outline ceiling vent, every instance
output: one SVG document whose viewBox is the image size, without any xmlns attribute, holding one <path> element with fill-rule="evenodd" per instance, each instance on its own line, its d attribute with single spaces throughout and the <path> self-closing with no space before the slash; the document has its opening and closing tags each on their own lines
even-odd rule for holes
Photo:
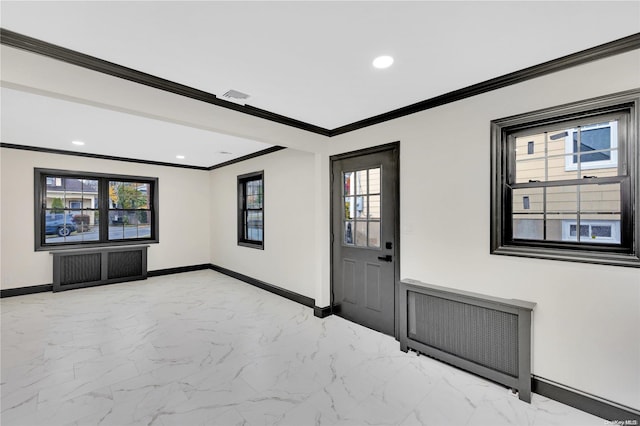
<svg viewBox="0 0 640 426">
<path fill-rule="evenodd" d="M 244 104 L 244 101 L 249 98 L 249 95 L 235 90 L 231 89 L 222 95 L 223 98 L 230 101 Z"/>
</svg>

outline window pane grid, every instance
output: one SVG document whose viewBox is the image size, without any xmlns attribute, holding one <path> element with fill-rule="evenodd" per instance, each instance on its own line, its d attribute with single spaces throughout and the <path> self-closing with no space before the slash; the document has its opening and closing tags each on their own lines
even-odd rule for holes
<svg viewBox="0 0 640 426">
<path fill-rule="evenodd" d="M 41 172 L 37 170 L 43 199 L 40 220 L 40 243 L 36 242 L 36 250 L 47 245 L 94 243 L 104 243 L 116 240 L 152 240 L 156 238 L 152 220 L 154 211 L 150 202 L 154 183 L 137 180 L 120 180 L 102 175 L 76 173 L 72 176 L 58 175 Z"/>
<path fill-rule="evenodd" d="M 110 241 L 149 238 L 151 235 L 151 210 L 148 203 L 150 192 L 150 184 L 132 181 L 121 181 L 111 180 L 108 182 L 109 194 L 108 227 L 108 238 Z"/>
<path fill-rule="evenodd" d="M 583 220 L 606 220 L 621 221 L 621 200 L 620 195 L 622 188 L 622 183 L 598 184 L 567 186 L 534 187 L 512 189 L 513 206 L 512 204 L 513 239 L 528 239 L 550 241 L 565 241 L 567 234 L 562 230 L 560 221 L 571 220 L 579 227 Z M 576 238 L 576 242 L 594 243 L 594 237 L 589 233 L 589 238 L 584 239 L 579 235 L 569 235 Z M 621 241 L 619 235 L 615 241 Z M 539 225 L 534 224 L 539 221 Z"/>
<path fill-rule="evenodd" d="M 343 172 L 343 208 L 344 212 L 343 223 L 343 244 L 350 246 L 366 248 L 380 248 L 380 218 L 381 188 L 380 181 L 381 167 L 353 171 Z"/>
<path fill-rule="evenodd" d="M 578 125 L 561 130 L 545 131 L 535 134 L 528 134 L 516 137 L 513 149 L 515 160 L 512 165 L 516 183 L 539 181 L 564 180 L 568 178 L 580 178 L 584 175 L 611 176 L 618 174 L 618 118 L 596 124 Z M 535 146 L 544 147 L 544 154 L 538 154 L 542 149 L 536 151 Z"/>
<path fill-rule="evenodd" d="M 98 184 L 97 180 L 47 175 L 43 178 L 45 185 L 45 205 L 51 209 L 44 211 L 45 230 L 44 235 L 44 242 L 48 244 L 81 242 L 86 241 L 94 241 L 100 239 L 97 224 L 92 220 L 96 217 L 98 193 Z"/>
<path fill-rule="evenodd" d="M 238 243 L 261 248 L 264 242 L 264 182 L 262 172 L 238 177 L 238 195 L 239 199 L 238 222 Z"/>
<path fill-rule="evenodd" d="M 491 253 L 495 254 L 640 267 L 640 201 L 638 197 L 638 177 L 640 166 L 636 159 L 640 146 L 637 132 L 640 91 L 635 90 L 491 121 L 492 132 Z"/>
<path fill-rule="evenodd" d="M 603 242 L 603 237 L 591 231 L 584 235 L 576 230 L 584 230 L 583 222 L 594 220 L 600 221 L 611 220 L 621 222 L 622 182 L 625 178 L 618 169 L 617 119 L 593 124 L 579 125 L 562 130 L 542 131 L 533 135 L 518 136 L 512 139 L 514 160 L 511 164 L 513 181 L 508 187 L 511 192 L 512 204 L 511 208 L 512 236 L 514 240 L 568 241 L 579 243 Z M 595 229 L 603 235 L 607 233 L 607 226 L 594 223 Z M 619 236 L 610 238 L 610 242 L 620 242 Z M 592 225 L 585 225 L 590 230 Z M 603 230 L 597 226 L 605 226 Z"/>
</svg>

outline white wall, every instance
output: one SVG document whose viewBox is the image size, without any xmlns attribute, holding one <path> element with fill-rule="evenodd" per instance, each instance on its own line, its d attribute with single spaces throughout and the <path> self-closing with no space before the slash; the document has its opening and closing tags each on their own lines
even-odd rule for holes
<svg viewBox="0 0 640 426">
<path fill-rule="evenodd" d="M 507 298 L 516 298 L 537 302 L 533 323 L 533 374 L 640 410 L 640 273 L 639 269 L 489 255 L 490 193 L 490 120 L 607 94 L 640 87 L 640 50 L 603 60 L 578 67 L 350 133 L 331 139 L 329 151 L 334 154 L 399 140 L 401 157 L 401 277 Z"/>
<path fill-rule="evenodd" d="M 291 149 L 287 149 L 211 171 L 210 179 L 211 201 L 211 263 L 315 299 L 315 240 L 314 155 Z M 264 170 L 265 193 L 264 198 L 264 250 L 237 245 L 237 175 Z"/>
<path fill-rule="evenodd" d="M 153 270 L 209 263 L 209 204 L 208 171 L 203 171 L 69 156 L 0 148 L 1 216 L 0 232 L 1 246 L 0 268 L 1 272 L 1 288 L 6 289 L 52 283 L 52 257 L 48 251 L 34 252 L 34 181 L 34 168 L 46 168 L 157 177 L 159 178 L 159 231 L 160 243 L 150 245 L 148 253 L 148 269 Z"/>
</svg>

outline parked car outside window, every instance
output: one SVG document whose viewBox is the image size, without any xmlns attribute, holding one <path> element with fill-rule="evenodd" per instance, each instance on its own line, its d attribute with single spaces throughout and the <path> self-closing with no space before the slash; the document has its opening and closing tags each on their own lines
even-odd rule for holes
<svg viewBox="0 0 640 426">
<path fill-rule="evenodd" d="M 73 220 L 73 217 L 69 214 L 52 214 L 45 216 L 45 234 L 49 235 L 56 234 L 62 237 L 67 236 L 76 231 L 76 226 Z"/>
</svg>

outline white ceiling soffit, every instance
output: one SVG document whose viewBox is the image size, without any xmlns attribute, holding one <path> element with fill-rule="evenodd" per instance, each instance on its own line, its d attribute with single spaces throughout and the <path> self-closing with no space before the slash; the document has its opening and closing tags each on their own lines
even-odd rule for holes
<svg viewBox="0 0 640 426">
<path fill-rule="evenodd" d="M 640 29 L 640 1 L 496 1 L 457 1 L 321 2 L 115 1 L 22 2 L 2 1 L 1 23 L 3 28 L 221 96 L 230 89 L 248 94 L 247 103 L 252 106 L 325 128 L 332 129 L 522 69 L 637 33 Z M 381 54 L 392 55 L 396 60 L 391 68 L 379 71 L 371 66 L 372 59 Z"/>
<path fill-rule="evenodd" d="M 269 148 L 273 145 L 160 120 L 17 90 L 3 87 L 1 91 L 2 115 L 2 126 L 0 136 L 2 143 L 30 146 L 41 148 L 135 159 L 202 167 L 208 167 L 242 157 Z M 73 141 L 85 142 L 83 146 L 73 145 Z M 179 160 L 178 155 L 186 156 Z"/>
</svg>

